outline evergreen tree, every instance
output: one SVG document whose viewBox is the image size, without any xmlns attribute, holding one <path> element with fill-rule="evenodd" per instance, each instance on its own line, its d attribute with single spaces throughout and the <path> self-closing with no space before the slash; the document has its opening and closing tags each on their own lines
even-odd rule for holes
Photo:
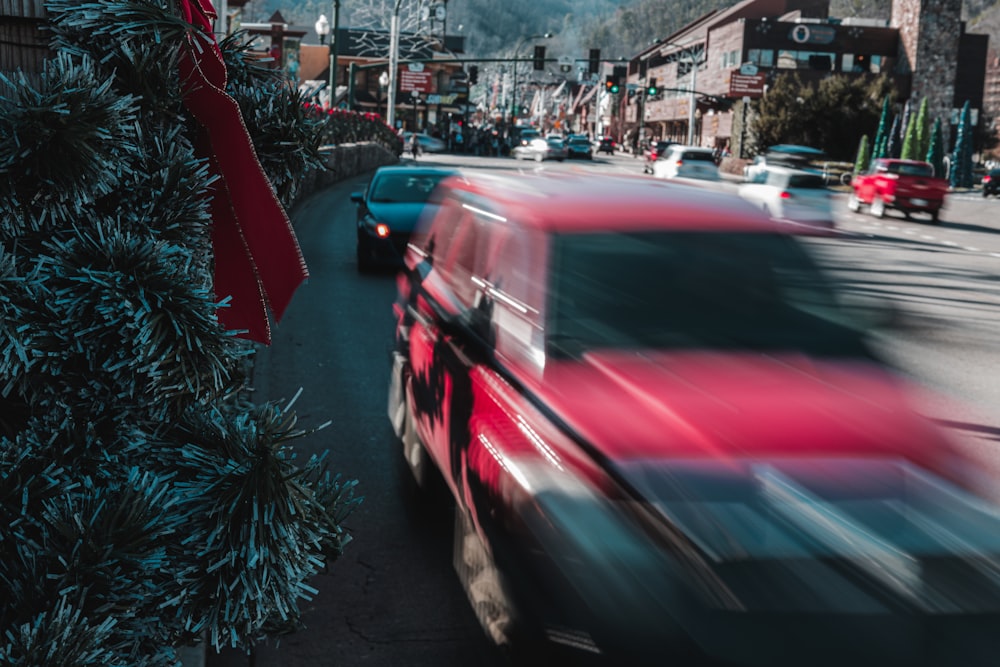
<svg viewBox="0 0 1000 667">
<path fill-rule="evenodd" d="M 909 114 L 910 118 L 906 128 L 902 149 L 900 155 L 901 159 L 916 160 L 922 160 L 926 154 L 926 150 L 923 146 L 926 130 L 925 126 L 927 121 L 926 112 L 926 97 L 920 105 L 917 115 Z"/>
<path fill-rule="evenodd" d="M 214 49 L 214 37 L 185 20 L 176 0 L 48 0 L 53 56 L 39 77 L 0 76 L 0 310 L 0 517 L 6 529 L 0 542 L 0 580 L 5 584 L 0 613 L 0 664 L 175 666 L 177 648 L 206 634 L 213 645 L 248 647 L 260 639 L 295 628 L 309 579 L 337 557 L 349 539 L 340 524 L 355 503 L 354 484 L 329 473 L 324 456 L 297 465 L 288 442 L 305 434 L 288 406 L 251 404 L 246 392 L 253 345 L 221 326 L 213 273 L 213 204 L 221 195 L 204 130 L 184 105 L 185 83 L 178 67 L 185 49 Z M 289 204 L 304 170 L 318 167 L 319 126 L 305 115 L 298 93 L 248 55 L 242 36 L 222 44 L 230 75 L 228 92 L 240 105 L 260 162 L 282 203 Z"/>
<path fill-rule="evenodd" d="M 929 140 L 929 149 L 924 160 L 933 166 L 935 175 L 939 177 L 944 177 L 945 173 L 944 156 L 945 156 L 944 143 L 941 127 L 941 123 L 940 118 L 935 118 Z"/>
<path fill-rule="evenodd" d="M 955 145 L 951 158 L 951 167 L 949 175 L 950 182 L 952 187 L 971 188 L 973 184 L 972 130 L 970 115 L 970 104 L 967 100 L 963 106 L 960 116 Z"/>
<path fill-rule="evenodd" d="M 917 115 L 916 122 L 916 159 L 921 159 L 925 157 L 930 148 L 931 142 L 931 132 L 932 122 L 929 114 L 928 101 L 925 96 L 921 101 Z"/>
<path fill-rule="evenodd" d="M 869 145 L 868 134 L 861 136 L 858 147 L 853 171 L 855 175 L 865 172 L 869 168 L 871 158 Z"/>
<path fill-rule="evenodd" d="M 900 133 L 901 119 L 901 114 L 894 115 L 892 125 L 887 138 L 885 152 L 885 157 L 894 158 L 898 158 L 901 151 Z"/>
<path fill-rule="evenodd" d="M 872 149 L 872 156 L 874 159 L 887 157 L 886 151 L 890 127 L 890 96 L 885 95 Z"/>
</svg>

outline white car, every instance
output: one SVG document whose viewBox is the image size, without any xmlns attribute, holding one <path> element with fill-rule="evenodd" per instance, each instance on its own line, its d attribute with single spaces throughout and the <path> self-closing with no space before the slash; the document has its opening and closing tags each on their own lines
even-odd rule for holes
<svg viewBox="0 0 1000 667">
<path fill-rule="evenodd" d="M 712 149 L 676 144 L 668 147 L 667 152 L 652 164 L 652 172 L 655 177 L 669 179 L 677 178 L 716 181 L 720 180 L 719 170 L 715 162 L 715 158 Z"/>
<path fill-rule="evenodd" d="M 773 218 L 782 221 L 829 229 L 834 227 L 832 196 L 826 185 L 823 175 L 819 171 L 796 169 L 785 167 L 769 167 L 755 173 L 752 181 L 740 185 L 738 191 L 740 196 Z"/>
</svg>

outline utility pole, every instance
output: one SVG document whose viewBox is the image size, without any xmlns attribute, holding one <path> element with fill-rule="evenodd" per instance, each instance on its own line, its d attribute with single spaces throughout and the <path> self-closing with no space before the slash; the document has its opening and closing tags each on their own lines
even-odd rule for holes
<svg viewBox="0 0 1000 667">
<path fill-rule="evenodd" d="M 398 55 L 400 38 L 399 31 L 399 14 L 402 0 L 395 0 L 393 12 L 390 27 L 389 79 L 388 87 L 387 116 L 387 123 L 390 127 L 395 128 L 395 120 L 397 77 L 399 54 Z"/>
</svg>

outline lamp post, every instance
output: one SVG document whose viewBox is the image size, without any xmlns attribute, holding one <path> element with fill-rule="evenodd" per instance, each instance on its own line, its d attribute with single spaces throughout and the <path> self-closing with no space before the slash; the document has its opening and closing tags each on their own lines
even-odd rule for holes
<svg viewBox="0 0 1000 667">
<path fill-rule="evenodd" d="M 399 57 L 399 13 L 402 0 L 395 0 L 394 7 L 390 27 L 390 44 L 388 80 L 387 123 L 390 127 L 395 128 L 395 115 L 398 61 Z"/>
<path fill-rule="evenodd" d="M 694 48 L 670 42 L 664 42 L 662 46 L 672 46 L 680 49 L 679 54 L 688 57 L 691 67 L 691 84 L 689 94 L 689 107 L 688 114 L 689 118 L 687 142 L 688 145 L 693 145 L 694 141 L 694 134 L 696 119 L 696 99 L 697 71 L 699 66 L 703 61 L 699 60 L 698 56 Z"/>
<path fill-rule="evenodd" d="M 389 82 L 389 75 L 387 71 L 383 71 L 380 75 L 378 80 L 380 92 L 380 102 L 384 101 L 386 92 Z"/>
<path fill-rule="evenodd" d="M 512 124 L 516 124 L 517 116 L 517 73 L 519 53 L 525 42 L 532 39 L 548 39 L 552 37 L 552 33 L 543 33 L 545 34 L 533 35 L 522 38 L 516 46 L 514 51 L 513 74 L 512 96 L 511 109 L 511 118 Z"/>
<path fill-rule="evenodd" d="M 330 68 L 329 71 L 330 109 L 333 107 L 336 97 L 337 43 L 337 39 L 339 27 L 340 0 L 334 0 L 334 20 L 332 30 L 328 20 L 324 14 L 321 14 L 314 26 L 316 32 L 320 39 L 322 45 L 325 41 L 326 36 L 330 36 L 329 49 Z"/>
</svg>

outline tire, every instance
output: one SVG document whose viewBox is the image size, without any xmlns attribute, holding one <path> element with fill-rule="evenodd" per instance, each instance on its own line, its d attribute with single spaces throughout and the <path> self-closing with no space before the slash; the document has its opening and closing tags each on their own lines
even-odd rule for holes
<svg viewBox="0 0 1000 667">
<path fill-rule="evenodd" d="M 987 198 L 988 197 L 988 193 L 984 190 L 982 194 L 983 198 Z"/>
<path fill-rule="evenodd" d="M 849 195 L 847 203 L 847 208 L 851 211 L 856 213 L 860 211 L 862 206 L 860 201 L 856 193 L 852 191 Z"/>
<path fill-rule="evenodd" d="M 939 215 L 940 211 L 935 211 L 931 212 L 930 217 L 931 215 L 930 223 L 936 225 L 941 223 Z"/>
<path fill-rule="evenodd" d="M 368 254 L 359 237 L 356 250 L 356 266 L 358 273 L 366 274 L 371 272 L 373 268 L 372 260 L 368 256 Z"/>
<path fill-rule="evenodd" d="M 870 208 L 870 213 L 877 218 L 884 218 L 886 210 L 885 201 L 876 195 L 873 199 Z"/>
</svg>

